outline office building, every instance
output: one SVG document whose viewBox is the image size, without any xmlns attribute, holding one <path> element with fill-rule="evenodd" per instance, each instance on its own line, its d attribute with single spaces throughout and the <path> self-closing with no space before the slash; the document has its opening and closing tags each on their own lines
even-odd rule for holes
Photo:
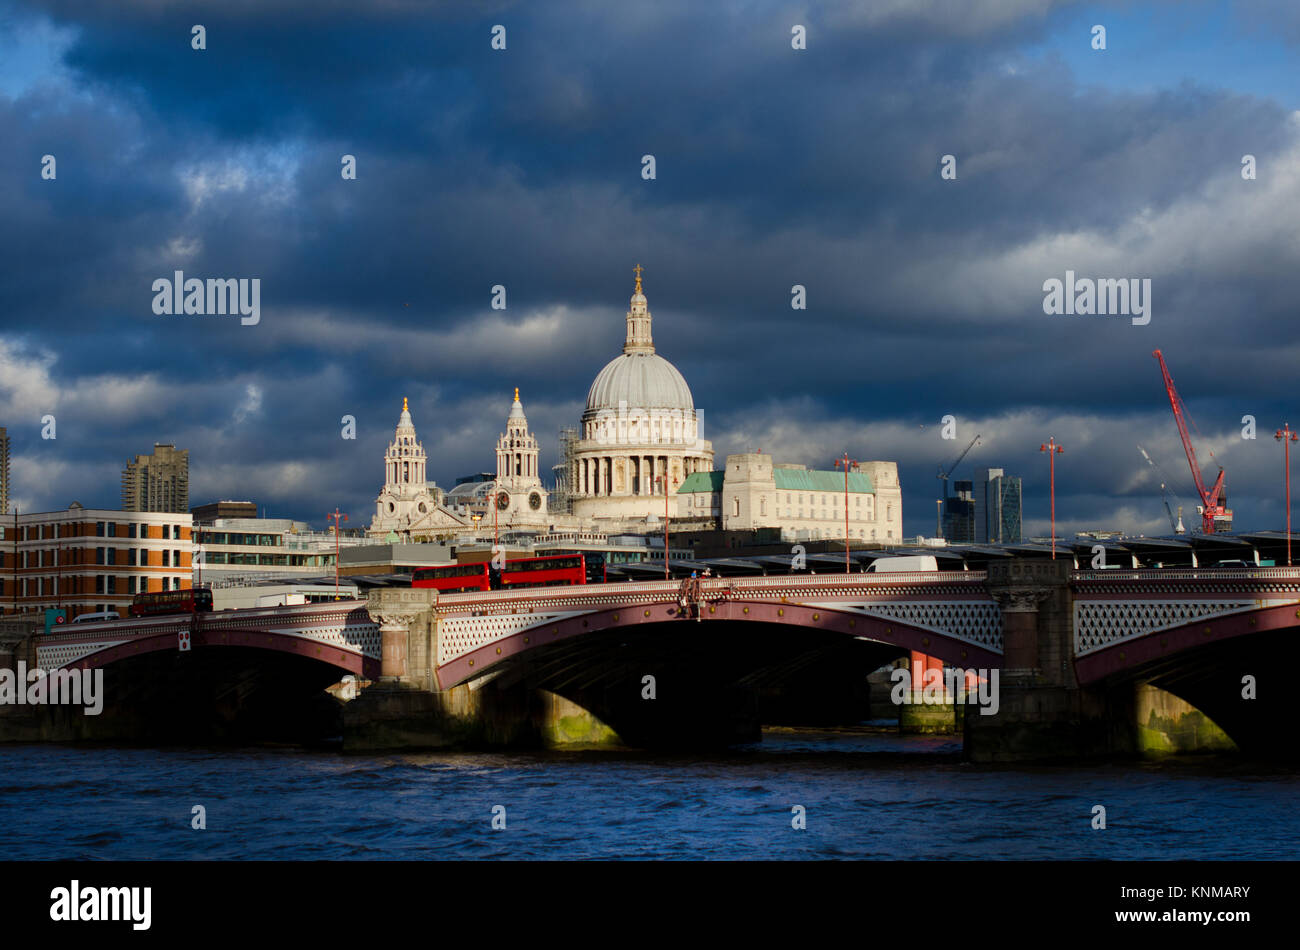
<svg viewBox="0 0 1300 950">
<path fill-rule="evenodd" d="M 215 502 L 195 507 L 190 510 L 195 525 L 212 524 L 215 520 L 235 518 L 246 519 L 255 519 L 258 515 L 257 505 L 249 501 L 220 500 Z"/>
<path fill-rule="evenodd" d="M 186 589 L 191 586 L 191 515 L 87 509 L 75 502 L 64 511 L 18 514 L 16 546 L 10 524 L 0 556 L 0 604 L 6 614 L 64 607 L 70 620 L 80 613 L 114 610 L 125 616 L 136 593 Z"/>
<path fill-rule="evenodd" d="M 720 530 L 780 529 L 782 539 L 798 541 L 845 537 L 847 506 L 849 538 L 867 541 L 902 541 L 901 494 L 896 462 L 876 461 L 855 463 L 847 478 L 842 470 L 810 470 L 803 464 L 774 462 L 772 456 L 761 453 L 728 455 L 725 470 L 690 473 L 676 492 L 678 505 L 669 517 L 714 522 Z"/>
<path fill-rule="evenodd" d="M 177 450 L 174 444 L 155 443 L 153 454 L 138 455 L 124 469 L 121 482 L 122 511 L 182 513 L 189 515 L 188 494 L 188 450 Z"/>
<path fill-rule="evenodd" d="M 973 486 L 975 534 L 974 541 L 978 543 L 1008 543 L 1021 541 L 1022 490 L 1020 478 L 1007 476 L 1002 468 L 977 468 Z"/>
<path fill-rule="evenodd" d="M 973 482 L 969 480 L 958 480 L 953 482 L 954 493 L 944 501 L 943 522 L 943 536 L 949 543 L 971 543 L 975 541 L 975 507 Z"/>
<path fill-rule="evenodd" d="M 0 427 L 0 514 L 8 513 L 9 509 L 10 483 L 10 441 L 5 427 Z"/>
</svg>

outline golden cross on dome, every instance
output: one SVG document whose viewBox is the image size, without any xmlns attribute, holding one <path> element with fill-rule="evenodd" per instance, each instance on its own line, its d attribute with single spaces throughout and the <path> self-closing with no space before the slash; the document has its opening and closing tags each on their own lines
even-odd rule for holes
<svg viewBox="0 0 1300 950">
<path fill-rule="evenodd" d="M 515 386 L 514 393 L 515 393 L 514 398 L 517 403 L 519 400 L 519 388 Z"/>
<path fill-rule="evenodd" d="M 638 294 L 642 293 L 641 282 L 641 272 L 643 269 L 639 264 L 633 269 L 636 276 L 636 284 L 634 292 Z"/>
<path fill-rule="evenodd" d="M 408 412 L 408 401 L 406 397 L 404 397 L 403 402 L 403 412 Z"/>
</svg>

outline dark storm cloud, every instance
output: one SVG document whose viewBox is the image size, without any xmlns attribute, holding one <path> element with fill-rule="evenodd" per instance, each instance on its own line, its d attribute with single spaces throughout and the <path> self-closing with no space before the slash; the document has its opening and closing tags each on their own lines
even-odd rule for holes
<svg viewBox="0 0 1300 950">
<path fill-rule="evenodd" d="M 744 449 L 788 414 L 794 424 L 769 447 L 818 466 L 842 450 L 902 462 L 909 533 L 929 530 L 933 468 L 959 452 L 931 435 L 945 412 L 1002 433 L 991 463 L 1025 475 L 1027 497 L 1042 498 L 1036 444 L 1053 433 L 1093 447 L 1062 475 L 1088 522 L 1112 517 L 1092 493 L 1097 484 L 1140 481 L 1141 461 L 1128 436 L 1162 440 L 1169 469 L 1180 453 L 1150 349 L 1163 346 L 1206 434 L 1230 433 L 1247 405 L 1263 419 L 1282 412 L 1268 373 L 1290 367 L 1294 341 L 1259 342 L 1285 325 L 1297 288 L 1287 209 L 1298 188 L 1281 171 L 1296 152 L 1296 129 L 1279 105 L 1221 88 L 1215 77 L 1150 92 L 1083 89 L 1056 59 L 1025 52 L 1079 5 L 1025 0 L 972 4 L 891 2 L 808 6 L 809 51 L 791 51 L 786 7 L 571 4 L 477 6 L 414 4 L 116 4 L 110 13 L 67 2 L 17 7 L 15 16 L 47 15 L 77 31 L 62 60 L 67 76 L 0 103 L 0 209 L 14 225 L 2 234 L 4 333 L 54 355 L 45 379 L 84 421 L 98 401 L 81 395 L 148 379 L 157 392 L 122 406 L 114 428 L 69 419 L 72 457 L 126 456 L 163 437 L 194 448 L 196 493 L 256 495 L 311 519 L 341 496 L 360 511 L 377 492 L 383 443 L 407 394 L 439 482 L 486 467 L 516 384 L 551 462 L 557 426 L 574 423 L 591 377 L 619 348 L 632 263 L 645 263 L 657 345 L 687 376 L 719 453 Z M 1154 277 L 1155 315 L 1145 329 L 1114 318 L 1046 318 L 1040 285 L 1069 268 L 1090 275 Z M 263 323 L 153 315 L 149 284 L 179 268 L 192 276 L 260 276 Z M 1237 171 L 1243 152 L 1258 156 L 1261 180 L 1244 184 Z M 34 173 L 47 150 L 60 159 L 57 187 Z M 355 444 L 337 438 L 343 413 L 365 420 Z M 510 48 L 493 54 L 488 29 L 506 23 Z M 957 155 L 958 181 L 939 181 L 939 158 Z M 510 310 L 490 311 L 489 289 L 507 285 Z M 358 156 L 359 180 L 340 181 L 342 154 Z M 808 287 L 809 311 L 789 309 L 793 283 Z M 189 26 L 207 26 L 208 50 L 189 49 Z M 640 157 L 657 156 L 659 180 L 640 180 Z"/>
</svg>

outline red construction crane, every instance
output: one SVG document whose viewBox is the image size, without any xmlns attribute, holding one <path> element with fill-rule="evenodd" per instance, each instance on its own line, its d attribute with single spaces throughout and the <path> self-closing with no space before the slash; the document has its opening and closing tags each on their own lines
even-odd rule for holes
<svg viewBox="0 0 1300 950">
<path fill-rule="evenodd" d="M 1160 350 L 1154 350 L 1153 355 L 1159 362 L 1164 382 L 1175 419 L 1177 423 L 1196 488 L 1201 500 L 1202 525 L 1204 533 L 1211 534 L 1221 529 L 1231 529 L 1232 512 L 1227 509 L 1223 495 L 1224 472 L 1222 467 L 1212 488 L 1206 489 L 1187 428 L 1186 411 Z"/>
</svg>

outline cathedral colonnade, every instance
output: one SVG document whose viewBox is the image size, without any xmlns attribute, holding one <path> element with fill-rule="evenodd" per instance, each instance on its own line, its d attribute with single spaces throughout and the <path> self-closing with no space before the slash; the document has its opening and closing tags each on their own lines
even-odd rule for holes
<svg viewBox="0 0 1300 950">
<path fill-rule="evenodd" d="M 638 454 L 634 455 L 588 455 L 578 460 L 578 485 L 580 494 L 592 496 L 663 496 L 661 477 L 670 469 L 672 460 L 680 460 L 680 465 L 671 468 L 671 475 L 676 482 L 696 472 L 711 470 L 711 458 L 701 456 Z M 624 479 L 617 478 L 620 472 L 624 474 Z"/>
</svg>

